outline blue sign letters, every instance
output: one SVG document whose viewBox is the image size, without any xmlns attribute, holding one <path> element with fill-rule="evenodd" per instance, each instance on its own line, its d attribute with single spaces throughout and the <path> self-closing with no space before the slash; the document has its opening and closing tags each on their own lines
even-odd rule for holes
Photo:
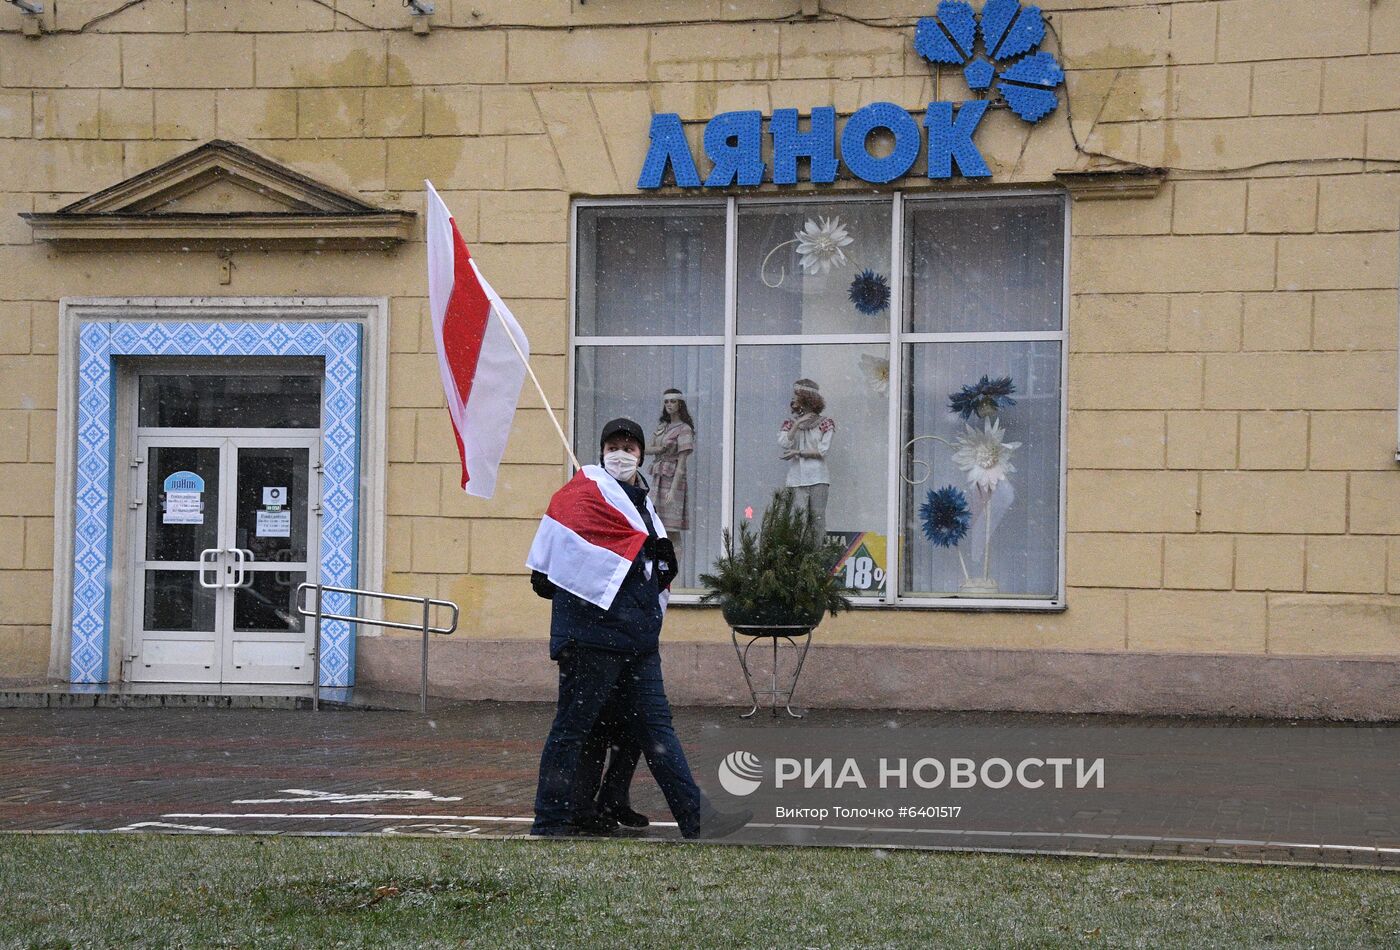
<svg viewBox="0 0 1400 950">
<path fill-rule="evenodd" d="M 991 172 L 972 140 L 972 135 L 986 111 L 988 103 L 984 100 L 971 100 L 963 103 L 954 117 L 953 102 L 931 102 L 925 116 L 925 126 L 928 131 L 928 178 L 933 179 L 951 177 L 951 164 L 955 161 L 963 177 L 989 177 Z"/>
<path fill-rule="evenodd" d="M 876 102 L 858 109 L 846 122 L 840 136 L 840 162 L 836 156 L 836 110 L 824 106 L 811 110 L 808 131 L 800 131 L 798 109 L 777 109 L 767 123 L 772 149 L 772 169 L 763 159 L 764 116 L 756 110 L 719 113 L 707 122 L 703 136 L 704 153 L 713 166 L 702 183 L 679 116 L 671 112 L 652 116 L 649 147 L 638 182 L 639 189 L 661 188 L 669 164 L 677 187 L 758 186 L 766 179 L 781 186 L 798 183 L 800 158 L 808 159 L 808 180 L 815 183 L 833 183 L 841 163 L 859 180 L 882 185 L 906 175 L 916 162 L 925 136 L 917 121 L 904 109 L 890 102 Z M 989 105 L 984 99 L 960 103 L 929 102 L 924 121 L 928 139 L 927 175 L 930 179 L 951 178 L 954 164 L 963 177 L 986 177 L 991 174 L 972 138 Z M 889 155 L 877 157 L 868 151 L 868 136 L 881 129 L 893 136 L 894 146 Z"/>
<path fill-rule="evenodd" d="M 765 167 L 762 156 L 762 114 L 757 110 L 720 113 L 707 123 L 704 133 L 704 149 L 707 156 L 715 164 L 705 182 L 705 187 L 726 187 L 736 182 L 747 187 L 762 184 Z"/>
<path fill-rule="evenodd" d="M 671 165 L 677 187 L 699 187 L 701 182 L 678 115 L 674 113 L 662 113 L 652 115 L 650 134 L 650 146 L 639 180 L 639 188 L 655 188 L 660 186 L 667 163 Z M 651 180 L 655 184 L 645 184 Z"/>
<path fill-rule="evenodd" d="M 872 183 L 886 183 L 906 174 L 917 158 L 922 142 L 918 125 L 908 112 L 896 105 L 886 102 L 878 102 L 863 107 L 853 114 L 844 127 L 841 140 L 842 159 L 858 178 Z M 888 129 L 894 135 L 894 148 L 888 156 L 877 158 L 869 153 L 866 146 L 869 134 L 880 128 Z"/>
<path fill-rule="evenodd" d="M 773 153 L 773 183 L 781 185 L 794 184 L 798 181 L 797 160 L 800 156 L 810 160 L 810 181 L 817 183 L 830 183 L 835 181 L 839 165 L 835 153 L 835 128 L 836 116 L 834 107 L 821 107 L 811 110 L 809 132 L 798 131 L 799 112 L 795 109 L 783 109 L 775 110 L 770 121 Z"/>
</svg>

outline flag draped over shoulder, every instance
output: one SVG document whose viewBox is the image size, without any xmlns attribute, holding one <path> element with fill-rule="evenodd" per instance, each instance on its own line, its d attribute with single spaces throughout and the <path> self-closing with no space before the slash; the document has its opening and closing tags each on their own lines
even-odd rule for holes
<svg viewBox="0 0 1400 950">
<path fill-rule="evenodd" d="M 586 465 L 554 494 L 538 529 L 526 561 L 528 568 L 545 573 L 554 585 L 605 610 L 609 609 L 622 583 L 648 536 L 645 524 L 619 483 L 598 465 Z M 648 511 L 658 536 L 665 537 L 665 528 L 648 499 Z"/>
<path fill-rule="evenodd" d="M 447 207 L 429 181 L 425 182 L 427 195 L 427 252 L 429 302 L 442 382 L 462 465 L 461 487 L 470 495 L 491 498 L 526 373 L 525 360 L 529 353 L 527 337 L 503 302 L 479 271 Z"/>
</svg>

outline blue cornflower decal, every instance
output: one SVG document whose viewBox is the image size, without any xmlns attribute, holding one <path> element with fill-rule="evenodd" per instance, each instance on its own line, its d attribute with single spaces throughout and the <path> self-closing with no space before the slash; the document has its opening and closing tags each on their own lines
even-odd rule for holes
<svg viewBox="0 0 1400 950">
<path fill-rule="evenodd" d="M 860 313 L 868 315 L 875 315 L 889 308 L 891 293 L 886 277 L 870 269 L 865 269 L 856 275 L 849 288 L 849 298 Z"/>
<path fill-rule="evenodd" d="M 1027 122 L 1036 123 L 1058 107 L 1056 88 L 1064 82 L 1064 72 L 1052 54 L 1032 51 L 1043 40 L 1046 29 L 1041 9 L 1033 5 L 1022 8 L 1018 0 L 986 0 L 979 18 L 965 0 L 941 0 L 936 16 L 919 19 L 915 37 L 915 50 L 929 62 L 964 66 L 964 75 L 970 89 L 987 90 L 997 79 L 996 88 L 1014 113 Z"/>
<path fill-rule="evenodd" d="M 1012 378 L 1008 376 L 994 379 L 984 374 L 976 384 L 963 386 L 958 392 L 950 394 L 949 408 L 965 420 L 970 419 L 974 413 L 980 418 L 991 416 L 1005 407 L 1015 405 L 1016 401 L 1010 396 L 1016 391 Z"/>
<path fill-rule="evenodd" d="M 920 516 L 925 536 L 936 545 L 947 548 L 955 546 L 963 539 L 969 529 L 971 516 L 965 493 L 952 484 L 928 493 L 926 502 L 920 507 Z"/>
</svg>

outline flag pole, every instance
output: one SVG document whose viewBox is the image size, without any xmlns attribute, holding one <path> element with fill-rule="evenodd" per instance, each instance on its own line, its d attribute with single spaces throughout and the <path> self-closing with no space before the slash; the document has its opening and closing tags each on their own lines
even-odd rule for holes
<svg viewBox="0 0 1400 950">
<path fill-rule="evenodd" d="M 510 341 L 534 385 L 545 409 L 576 471 L 582 467 L 569 442 L 552 408 L 540 382 L 509 326 L 500 314 L 496 313 L 505 328 L 507 337 Z M 490 309 L 495 313 L 495 306 Z"/>
</svg>

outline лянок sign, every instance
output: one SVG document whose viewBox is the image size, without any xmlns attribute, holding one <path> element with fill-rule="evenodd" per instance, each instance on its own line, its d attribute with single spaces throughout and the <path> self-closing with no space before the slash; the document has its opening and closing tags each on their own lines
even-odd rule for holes
<svg viewBox="0 0 1400 950">
<path fill-rule="evenodd" d="M 702 182 L 678 117 L 675 113 L 654 114 L 651 122 L 650 147 L 638 183 L 639 188 L 660 188 L 668 163 L 679 187 L 756 186 L 768 180 L 780 185 L 798 182 L 799 158 L 808 158 L 811 182 L 830 183 L 836 179 L 838 167 L 835 108 L 823 107 L 812 110 L 809 131 L 799 131 L 797 109 L 776 109 L 768 123 L 773 162 L 770 176 L 762 154 L 763 116 L 758 110 L 716 114 L 706 125 L 703 138 L 705 154 L 714 165 Z M 919 124 L 905 109 L 885 101 L 864 106 L 848 119 L 840 135 L 840 161 L 860 180 L 884 184 L 905 175 L 917 160 L 924 139 Z M 964 177 L 987 177 L 991 172 L 971 139 L 989 104 L 984 100 L 972 100 L 955 107 L 952 102 L 930 102 L 923 122 L 928 131 L 928 178 L 949 178 L 955 163 Z M 869 135 L 882 128 L 892 134 L 895 145 L 889 154 L 878 158 L 866 148 Z"/>
<path fill-rule="evenodd" d="M 766 180 L 779 185 L 797 184 L 800 159 L 808 159 L 808 181 L 833 183 L 841 163 L 859 180 L 884 184 L 906 175 L 918 159 L 927 131 L 927 176 L 932 180 L 952 177 L 954 166 L 962 177 L 988 177 L 991 172 L 973 140 L 989 105 L 988 98 L 960 102 L 930 101 L 921 126 L 909 112 L 894 103 L 878 102 L 860 108 L 846 121 L 838 140 L 834 107 L 812 108 L 807 130 L 800 130 L 798 109 L 779 109 L 766 121 L 772 156 L 771 170 L 763 158 L 764 116 L 758 110 L 726 112 L 709 119 L 703 133 L 703 150 L 713 167 L 702 181 L 677 113 L 659 113 L 652 116 L 649 148 L 638 182 L 639 189 L 661 188 L 668 165 L 678 187 L 758 186 Z M 979 16 L 963 0 L 942 0 L 934 17 L 921 18 L 914 39 L 915 51 L 932 64 L 961 65 L 968 87 L 977 92 L 995 87 L 1011 111 L 1026 122 L 1037 123 L 1058 105 L 1057 87 L 1065 80 L 1063 71 L 1051 53 L 1032 52 L 1045 35 L 1042 13 L 1036 6 L 1022 8 L 1017 0 L 988 0 Z M 868 148 L 870 134 L 883 130 L 894 139 L 888 155 L 876 156 Z"/>
</svg>

